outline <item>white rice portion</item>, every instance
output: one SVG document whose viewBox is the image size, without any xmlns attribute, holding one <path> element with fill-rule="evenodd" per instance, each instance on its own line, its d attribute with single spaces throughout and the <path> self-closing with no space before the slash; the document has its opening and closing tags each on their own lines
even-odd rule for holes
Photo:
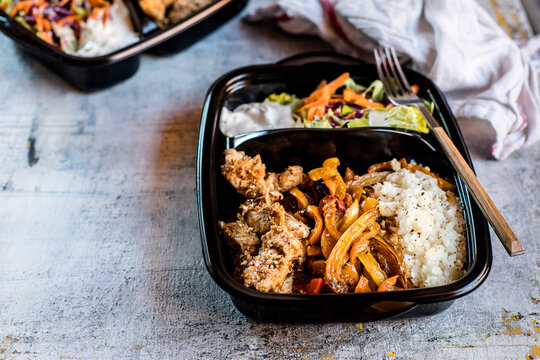
<svg viewBox="0 0 540 360">
<path fill-rule="evenodd" d="M 465 274 L 463 269 L 466 258 L 465 222 L 459 198 L 451 191 L 445 192 L 437 186 L 436 179 L 419 171 L 413 173 L 406 169 L 400 168 L 399 163 L 395 160 L 392 165 L 396 171 L 388 175 L 384 182 L 374 185 L 375 196 L 379 201 L 379 212 L 386 217 L 395 217 L 395 223 L 398 229 L 392 229 L 390 240 L 402 257 L 405 269 L 413 284 L 418 287 L 430 287 L 444 285 L 459 279 Z"/>
</svg>

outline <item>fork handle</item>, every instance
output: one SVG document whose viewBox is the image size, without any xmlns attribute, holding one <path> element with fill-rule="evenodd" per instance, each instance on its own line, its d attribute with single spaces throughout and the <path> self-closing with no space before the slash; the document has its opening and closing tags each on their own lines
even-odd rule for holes
<svg viewBox="0 0 540 360">
<path fill-rule="evenodd" d="M 510 256 L 518 255 L 524 253 L 525 249 L 511 229 L 508 224 L 478 180 L 476 176 L 459 151 L 455 146 L 442 127 L 437 124 L 432 130 L 435 136 L 454 167 L 470 191 L 469 192 L 475 200 L 485 216 L 488 220 Z"/>
</svg>

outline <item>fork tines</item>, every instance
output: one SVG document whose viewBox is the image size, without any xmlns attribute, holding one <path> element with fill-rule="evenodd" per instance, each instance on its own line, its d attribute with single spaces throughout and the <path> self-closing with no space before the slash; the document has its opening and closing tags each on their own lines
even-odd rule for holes
<svg viewBox="0 0 540 360">
<path fill-rule="evenodd" d="M 391 97 L 395 97 L 412 94 L 411 88 L 403 71 L 399 62 L 394 48 L 390 47 L 381 47 L 373 49 L 375 57 L 378 75 L 383 84 L 388 96 Z"/>
</svg>

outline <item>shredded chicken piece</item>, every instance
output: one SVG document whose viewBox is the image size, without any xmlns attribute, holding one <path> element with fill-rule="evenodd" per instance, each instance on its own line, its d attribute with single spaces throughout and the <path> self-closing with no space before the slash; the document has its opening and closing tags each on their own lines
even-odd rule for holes
<svg viewBox="0 0 540 360">
<path fill-rule="evenodd" d="M 253 157 L 247 156 L 244 152 L 229 148 L 225 153 L 225 163 L 222 167 L 222 174 L 237 192 L 249 199 L 240 206 L 237 221 L 229 223 L 220 223 L 224 236 L 236 251 L 236 274 L 245 285 L 264 292 L 291 293 L 294 271 L 304 263 L 306 256 L 306 239 L 310 233 L 309 227 L 289 214 L 277 200 L 283 197 L 282 193 L 296 187 L 304 181 L 303 169 L 299 166 L 289 166 L 282 174 L 268 173 L 259 155 Z"/>
<path fill-rule="evenodd" d="M 309 228 L 304 224 L 285 211 L 282 205 L 278 203 L 266 204 L 268 203 L 258 203 L 251 200 L 249 200 L 240 206 L 240 211 L 239 218 L 243 219 L 250 228 L 252 228 L 255 233 L 260 235 L 269 232 L 272 225 L 284 226 L 296 236 L 300 238 L 306 238 L 309 234 Z"/>
<path fill-rule="evenodd" d="M 256 252 L 260 244 L 261 240 L 245 222 L 240 220 L 228 223 L 220 222 L 219 225 L 223 232 L 227 241 L 232 248 L 237 249 L 239 253 L 245 257 Z"/>
<path fill-rule="evenodd" d="M 272 226 L 270 231 L 263 235 L 261 239 L 263 243 L 259 252 L 247 265 L 242 274 L 245 286 L 252 287 L 260 291 L 286 293 L 292 291 L 292 288 L 283 286 L 286 279 L 291 276 L 296 265 L 301 264 L 305 258 L 305 244 L 296 236 L 284 227 L 276 226 Z"/>
<path fill-rule="evenodd" d="M 297 186 L 302 183 L 304 179 L 303 168 L 300 166 L 290 166 L 278 176 L 279 180 L 279 188 L 281 192 L 285 192 Z"/>
<path fill-rule="evenodd" d="M 247 198 L 253 199 L 265 197 L 268 203 L 282 198 L 282 193 L 302 183 L 303 179 L 303 169 L 299 166 L 289 166 L 284 172 L 279 175 L 271 172 L 266 173 L 266 166 L 261 162 L 260 154 L 253 157 L 248 156 L 242 151 L 238 151 L 234 149 L 227 149 L 225 152 L 225 163 L 222 167 L 222 173 L 229 183 L 235 188 L 237 192 L 243 195 Z"/>
</svg>

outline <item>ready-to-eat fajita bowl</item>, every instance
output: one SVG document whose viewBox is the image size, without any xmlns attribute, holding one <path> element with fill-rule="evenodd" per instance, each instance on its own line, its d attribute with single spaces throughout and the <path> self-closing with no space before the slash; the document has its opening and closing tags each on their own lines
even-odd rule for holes
<svg viewBox="0 0 540 360">
<path fill-rule="evenodd" d="M 257 131 L 229 138 L 220 131 L 219 122 L 222 107 L 234 108 L 243 103 L 260 101 L 272 93 L 286 91 L 307 97 L 321 79 L 332 79 L 346 71 L 357 80 L 366 82 L 376 79 L 374 65 L 352 64 L 349 60 L 344 64 L 322 61 L 310 63 L 309 59 L 298 65 L 265 65 L 239 69 L 222 77 L 210 89 L 203 110 L 199 138 L 197 164 L 197 203 L 205 263 L 215 282 L 230 295 L 235 306 L 248 317 L 268 321 L 363 321 L 380 319 L 404 313 L 408 315 L 436 313 L 449 307 L 453 300 L 469 293 L 479 286 L 488 274 L 491 264 L 491 247 L 487 224 L 480 211 L 470 200 L 466 189 L 431 135 L 408 130 L 374 127 L 343 129 L 282 129 Z M 235 148 L 251 156 L 260 155 L 268 171 L 280 172 L 290 165 L 301 165 L 306 171 L 320 166 L 326 158 L 339 157 L 342 169 L 349 167 L 359 174 L 371 165 L 394 158 L 405 158 L 430 167 L 432 171 L 453 181 L 457 187 L 456 192 L 462 204 L 466 228 L 465 234 L 467 251 L 464 275 L 458 280 L 443 286 L 427 287 L 396 291 L 340 294 L 285 294 L 260 292 L 244 286 L 234 275 L 234 267 L 230 249 L 219 229 L 218 221 L 232 218 L 244 198 L 236 192 L 220 173 L 224 160 L 224 149 Z M 445 126 L 453 141 L 471 163 L 456 122 L 439 90 L 427 78 L 408 70 L 407 75 L 424 90 L 422 95 L 435 103 L 435 115 Z"/>
</svg>

